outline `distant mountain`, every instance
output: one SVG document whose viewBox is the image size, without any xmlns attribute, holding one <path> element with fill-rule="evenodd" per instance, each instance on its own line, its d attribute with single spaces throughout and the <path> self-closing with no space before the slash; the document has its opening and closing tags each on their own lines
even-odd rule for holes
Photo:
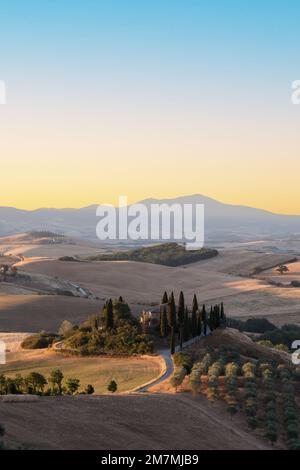
<svg viewBox="0 0 300 470">
<path fill-rule="evenodd" d="M 205 232 L 207 241 L 229 241 L 265 238 L 274 238 L 300 235 L 300 216 L 293 216 L 276 214 L 266 211 L 245 206 L 226 204 L 199 194 L 171 199 L 147 199 L 140 202 L 148 206 L 154 203 L 159 204 L 165 203 L 170 204 L 205 204 Z M 70 236 L 94 240 L 96 239 L 96 226 L 99 219 L 95 216 L 97 205 L 76 209 L 40 209 L 28 211 L 7 207 L 0 207 L 0 236 L 31 231 L 49 231 Z"/>
</svg>

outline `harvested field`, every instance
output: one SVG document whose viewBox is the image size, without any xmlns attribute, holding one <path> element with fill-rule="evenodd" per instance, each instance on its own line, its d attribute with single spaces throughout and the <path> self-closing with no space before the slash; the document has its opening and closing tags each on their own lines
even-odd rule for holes
<svg viewBox="0 0 300 470">
<path fill-rule="evenodd" d="M 204 397 L 178 394 L 170 395 L 146 395 L 86 397 L 41 398 L 37 403 L 0 403 L 1 420 L 7 431 L 6 443 L 12 445 L 22 445 L 27 448 L 42 449 L 134 449 L 176 450 L 229 449 L 269 449 L 268 445 L 263 438 L 248 431 L 244 422 L 237 417 L 232 421 L 219 404 L 209 404 Z"/>
<path fill-rule="evenodd" d="M 47 350 L 24 350 L 7 354 L 7 364 L 0 366 L 0 372 L 10 377 L 14 377 L 18 372 L 22 375 L 26 375 L 34 371 L 43 374 L 46 378 L 50 376 L 51 371 L 55 369 L 60 369 L 66 378 L 75 377 L 81 380 L 81 389 L 90 384 L 94 386 L 96 394 L 106 393 L 108 383 L 113 379 L 117 381 L 119 393 L 130 390 L 155 378 L 160 374 L 161 366 L 160 358 L 152 357 L 148 356 L 144 357 L 131 357 L 127 358 L 109 357 L 87 357 L 67 356 Z"/>
<path fill-rule="evenodd" d="M 67 319 L 71 321 L 75 324 L 83 321 L 90 315 L 99 312 L 102 307 L 102 303 L 95 300 L 71 297 L 48 295 L 0 295 L 0 331 L 23 332 L 38 332 L 42 330 L 52 331 L 56 332 L 63 320 Z"/>
<path fill-rule="evenodd" d="M 289 287 L 271 285 L 269 281 L 275 276 L 276 280 L 288 282 L 299 277 L 299 262 L 289 265 L 291 273 L 281 276 L 269 267 L 287 262 L 295 256 L 291 253 L 267 253 L 241 248 L 220 250 L 218 257 L 179 267 L 171 267 L 135 262 L 85 262 L 77 263 L 37 257 L 27 258 L 17 263 L 20 274 L 29 275 L 30 280 L 23 285 L 0 283 L 0 330 L 29 332 L 44 329 L 56 329 L 65 318 L 76 324 L 88 315 L 100 310 L 104 299 L 121 295 L 131 306 L 134 313 L 139 314 L 144 306 L 159 303 L 164 290 L 173 291 L 178 298 L 180 290 L 184 291 L 187 303 L 191 303 L 193 294 L 197 294 L 199 303 L 211 304 L 224 301 L 227 314 L 233 317 L 246 318 L 255 316 L 266 317 L 279 326 L 284 323 L 300 323 L 300 289 Z M 34 295 L 38 289 L 54 291 L 58 286 L 63 290 L 76 289 L 72 286 L 77 285 L 102 300 L 98 301 L 56 296 L 40 296 Z M 47 249 L 55 251 L 59 245 L 46 245 Z M 262 272 L 253 277 L 253 272 L 257 269 Z"/>
<path fill-rule="evenodd" d="M 278 322 L 300 322 L 300 289 L 275 287 L 271 285 L 264 279 L 247 277 L 256 268 L 268 267 L 292 258 L 290 255 L 265 254 L 246 250 L 239 252 L 233 250 L 221 252 L 216 258 L 179 267 L 169 267 L 137 262 L 108 262 L 78 263 L 74 270 L 74 263 L 57 261 L 49 261 L 29 262 L 28 260 L 20 265 L 20 269 L 30 273 L 43 273 L 48 276 L 56 276 L 79 284 L 101 298 L 115 297 L 121 294 L 131 304 L 148 304 L 161 302 L 162 290 L 173 291 L 177 297 L 181 288 L 185 293 L 186 300 L 191 303 L 193 292 L 197 294 L 199 302 L 209 304 L 224 301 L 229 315 L 238 317 L 261 316 L 268 316 L 272 313 L 273 321 Z"/>
</svg>

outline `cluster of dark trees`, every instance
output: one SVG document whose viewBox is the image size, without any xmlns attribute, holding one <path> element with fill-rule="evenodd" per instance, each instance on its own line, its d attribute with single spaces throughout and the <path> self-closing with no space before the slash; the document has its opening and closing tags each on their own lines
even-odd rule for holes
<svg viewBox="0 0 300 470">
<path fill-rule="evenodd" d="M 261 369 L 263 388 L 264 413 L 265 429 L 265 437 L 270 441 L 272 445 L 277 441 L 278 437 L 278 418 L 276 384 L 275 375 L 272 367 L 267 364 L 262 364 Z"/>
<path fill-rule="evenodd" d="M 78 325 L 73 325 L 70 321 L 64 320 L 59 329 L 58 334 L 42 332 L 27 337 L 22 343 L 23 349 L 38 349 L 51 347 L 55 343 L 59 341 L 63 341 L 63 346 L 56 350 L 63 353 L 67 352 L 71 354 L 86 355 L 115 354 L 133 355 L 134 354 L 147 354 L 153 352 L 153 342 L 148 335 L 143 334 L 140 322 L 132 315 L 130 307 L 121 296 L 117 299 L 109 299 L 105 304 L 101 312 L 98 314 L 90 316 L 82 323 Z"/>
<path fill-rule="evenodd" d="M 300 450 L 299 430 L 298 409 L 296 400 L 295 395 L 295 387 L 293 386 L 292 377 L 291 371 L 286 368 L 281 367 L 279 371 L 280 376 L 282 383 L 282 395 L 283 399 L 282 402 L 284 423 L 285 433 L 287 440 L 288 450 Z"/>
<path fill-rule="evenodd" d="M 98 255 L 89 257 L 88 259 L 94 261 L 118 261 L 125 260 L 150 263 L 171 266 L 178 266 L 214 257 L 218 255 L 218 251 L 210 248 L 204 248 L 197 250 L 186 250 L 185 246 L 172 242 L 146 247 L 138 248 L 133 250 L 118 252 L 107 255 Z"/>
<path fill-rule="evenodd" d="M 73 395 L 77 393 L 80 387 L 80 380 L 76 378 L 69 378 L 64 381 L 64 376 L 61 370 L 57 369 L 52 371 L 48 380 L 43 374 L 36 372 L 32 372 L 24 377 L 18 374 L 13 378 L 6 377 L 3 373 L 0 376 L 0 395 L 18 395 L 27 394 L 51 396 L 64 395 Z M 94 387 L 89 384 L 80 394 L 94 394 Z"/>
<path fill-rule="evenodd" d="M 53 344 L 54 342 L 59 340 L 60 338 L 59 336 L 53 333 L 49 333 L 42 331 L 42 332 L 31 335 L 25 338 L 21 344 L 22 348 L 27 349 L 42 349 L 47 348 Z"/>
<path fill-rule="evenodd" d="M 178 304 L 176 307 L 174 295 L 173 291 L 169 297 L 166 291 L 163 296 L 160 317 L 160 333 L 161 337 L 167 337 L 170 332 L 171 340 L 170 350 L 173 355 L 175 351 L 176 333 L 178 333 L 179 337 L 180 348 L 182 349 L 183 343 L 194 337 L 199 336 L 203 333 L 205 336 L 226 323 L 226 321 L 223 302 L 219 305 L 211 306 L 209 312 L 204 304 L 200 310 L 196 294 L 194 294 L 192 306 L 191 316 L 187 306 L 185 303 L 183 292 L 181 290 L 179 297 Z"/>
<path fill-rule="evenodd" d="M 273 324 L 267 319 L 265 318 L 250 318 L 244 321 L 234 318 L 227 318 L 227 326 L 238 330 L 242 332 L 258 333 L 262 334 L 267 332 L 276 330 L 278 328 Z"/>
<path fill-rule="evenodd" d="M 132 314 L 129 306 L 121 296 L 114 300 L 110 299 L 106 302 L 100 314 L 89 317 L 85 322 L 78 326 L 74 327 L 70 325 L 66 332 L 62 325 L 60 332 L 64 341 L 64 348 L 84 355 L 115 354 L 123 354 L 125 355 L 153 353 L 153 343 L 150 337 L 142 333 L 140 324 Z"/>
</svg>

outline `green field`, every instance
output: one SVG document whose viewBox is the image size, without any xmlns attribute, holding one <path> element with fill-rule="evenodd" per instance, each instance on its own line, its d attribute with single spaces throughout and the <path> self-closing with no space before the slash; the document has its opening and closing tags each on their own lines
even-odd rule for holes
<svg viewBox="0 0 300 470">
<path fill-rule="evenodd" d="M 143 359 L 138 357 L 124 358 L 90 357 L 84 357 L 64 356 L 58 353 L 41 350 L 36 351 L 25 351 L 12 353 L 8 354 L 6 365 L 0 367 L 0 373 L 3 373 L 9 377 L 13 377 L 17 374 L 24 376 L 33 371 L 41 373 L 47 378 L 53 369 L 60 369 L 66 378 L 74 377 L 80 379 L 81 385 L 80 389 L 84 388 L 87 384 L 93 384 L 96 394 L 107 393 L 107 384 L 113 379 L 118 383 L 118 392 L 122 392 L 130 390 L 158 376 L 160 372 L 159 361 L 155 358 Z"/>
</svg>

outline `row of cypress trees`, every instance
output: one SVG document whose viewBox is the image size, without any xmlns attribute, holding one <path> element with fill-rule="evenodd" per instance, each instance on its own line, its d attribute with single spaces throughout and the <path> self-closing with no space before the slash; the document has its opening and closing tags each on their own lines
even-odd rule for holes
<svg viewBox="0 0 300 470">
<path fill-rule="evenodd" d="M 170 330 L 171 342 L 171 354 L 174 354 L 175 350 L 175 336 L 177 332 L 179 336 L 180 348 L 182 349 L 183 343 L 191 338 L 202 335 L 202 333 L 206 336 L 209 331 L 211 332 L 225 323 L 225 315 L 223 302 L 219 305 L 211 306 L 209 315 L 205 305 L 203 305 L 200 311 L 196 294 L 194 294 L 192 305 L 191 317 L 188 308 L 185 304 L 184 295 L 181 290 L 179 297 L 177 309 L 175 302 L 174 294 L 172 291 L 170 297 L 165 291 L 162 299 L 162 303 L 160 315 L 160 333 L 161 337 L 167 337 Z"/>
<path fill-rule="evenodd" d="M 102 312 L 104 315 L 105 322 L 105 326 L 106 330 L 110 330 L 114 328 L 115 324 L 114 313 L 114 305 L 112 300 L 110 297 L 110 299 L 106 301 Z M 119 303 L 123 303 L 124 301 L 122 296 L 119 296 L 118 301 Z"/>
</svg>

